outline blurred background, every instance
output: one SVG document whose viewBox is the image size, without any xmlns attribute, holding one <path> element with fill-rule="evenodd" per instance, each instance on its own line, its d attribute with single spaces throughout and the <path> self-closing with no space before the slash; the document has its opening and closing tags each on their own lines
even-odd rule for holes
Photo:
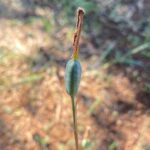
<svg viewBox="0 0 150 150">
<path fill-rule="evenodd" d="M 70 97 L 66 94 L 64 86 L 64 75 L 65 65 L 72 53 L 72 44 L 75 27 L 75 12 L 78 6 L 83 7 L 86 12 L 80 44 L 79 54 L 83 72 L 80 86 L 78 94 L 76 98 L 78 102 L 78 124 L 80 147 L 81 150 L 150 150 L 150 49 L 150 0 L 76 0 L 72 1 L 68 0 L 0 0 L 0 150 L 75 150 L 73 131 L 71 103 Z"/>
</svg>

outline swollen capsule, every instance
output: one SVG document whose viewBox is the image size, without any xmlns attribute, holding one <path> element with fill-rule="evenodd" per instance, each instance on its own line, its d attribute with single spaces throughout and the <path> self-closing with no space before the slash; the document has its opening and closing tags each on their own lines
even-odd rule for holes
<svg viewBox="0 0 150 150">
<path fill-rule="evenodd" d="M 65 77 L 65 85 L 67 93 L 72 97 L 74 97 L 76 94 L 77 93 L 80 82 L 81 76 L 81 66 L 79 61 L 75 59 L 72 59 L 68 61 L 66 66 Z"/>
</svg>

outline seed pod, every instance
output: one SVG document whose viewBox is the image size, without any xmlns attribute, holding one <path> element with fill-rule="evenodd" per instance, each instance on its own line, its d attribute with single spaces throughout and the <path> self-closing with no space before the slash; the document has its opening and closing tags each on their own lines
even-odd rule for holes
<svg viewBox="0 0 150 150">
<path fill-rule="evenodd" d="M 76 94 L 78 90 L 79 85 L 81 77 L 81 66 L 79 61 L 77 60 L 72 59 L 68 61 L 66 66 L 65 77 L 65 85 L 67 93 L 72 97 L 74 97 Z"/>
</svg>

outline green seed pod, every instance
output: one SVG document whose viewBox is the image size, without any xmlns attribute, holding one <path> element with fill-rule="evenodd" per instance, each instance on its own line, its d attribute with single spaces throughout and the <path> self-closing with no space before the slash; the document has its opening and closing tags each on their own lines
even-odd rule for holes
<svg viewBox="0 0 150 150">
<path fill-rule="evenodd" d="M 81 66 L 79 61 L 77 60 L 72 59 L 68 61 L 66 66 L 65 77 L 65 85 L 67 93 L 72 97 L 74 97 L 76 94 L 78 90 L 79 85 L 81 77 Z"/>
</svg>

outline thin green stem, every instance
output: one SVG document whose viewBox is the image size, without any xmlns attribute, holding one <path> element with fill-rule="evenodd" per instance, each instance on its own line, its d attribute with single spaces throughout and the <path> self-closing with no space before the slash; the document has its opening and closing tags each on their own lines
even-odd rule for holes
<svg viewBox="0 0 150 150">
<path fill-rule="evenodd" d="M 77 125 L 76 112 L 76 106 L 74 101 L 74 97 L 72 96 L 71 98 L 72 102 L 72 106 L 73 120 L 74 132 L 75 142 L 76 146 L 76 150 L 79 150 L 78 141 L 78 134 Z"/>
</svg>

